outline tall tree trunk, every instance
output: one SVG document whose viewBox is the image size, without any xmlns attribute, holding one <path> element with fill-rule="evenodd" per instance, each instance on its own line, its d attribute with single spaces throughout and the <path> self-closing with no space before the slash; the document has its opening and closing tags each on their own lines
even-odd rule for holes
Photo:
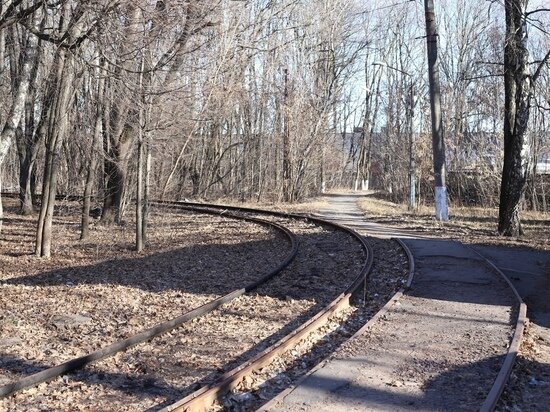
<svg viewBox="0 0 550 412">
<path fill-rule="evenodd" d="M 136 237 L 136 250 L 140 252 L 145 248 L 144 224 L 144 177 L 144 137 L 145 117 L 144 113 L 145 107 L 144 88 L 144 76 L 143 72 L 145 67 L 145 58 L 142 54 L 139 77 L 139 93 L 140 97 L 138 113 L 138 134 L 137 138 L 138 142 L 137 149 L 137 174 L 136 197 L 136 229 L 135 233 Z"/>
<path fill-rule="evenodd" d="M 122 217 L 126 175 L 129 152 L 135 136 L 135 132 L 134 127 L 138 121 L 137 111 L 135 108 L 129 109 L 129 102 L 122 100 L 113 102 L 109 102 L 106 106 L 105 114 L 110 125 L 103 130 L 108 132 L 104 134 L 104 172 L 106 181 L 101 222 L 105 224 L 110 225 L 121 222 Z"/>
<path fill-rule="evenodd" d="M 95 118 L 94 134 L 90 154 L 90 161 L 87 173 L 83 197 L 83 204 L 81 222 L 81 230 L 80 239 L 83 240 L 87 238 L 89 233 L 89 225 L 91 201 L 94 179 L 98 163 L 98 153 L 100 150 L 100 144 L 103 131 L 103 105 L 105 82 L 103 70 L 98 68 L 96 72 L 98 80 L 98 87 Z"/>
<path fill-rule="evenodd" d="M 283 171 L 283 198 L 285 202 L 293 202 L 292 177 L 291 143 L 289 119 L 289 90 L 288 69 L 285 69 L 284 74 L 284 101 L 283 108 L 284 112 L 283 121 L 283 159 L 282 163 Z"/>
<path fill-rule="evenodd" d="M 127 164 L 129 151 L 135 137 L 135 126 L 138 122 L 138 109 L 133 106 L 137 103 L 132 99 L 139 99 L 138 94 L 134 91 L 129 93 L 123 77 L 129 73 L 139 70 L 140 65 L 136 65 L 135 59 L 131 57 L 137 48 L 141 47 L 140 37 L 143 33 L 142 10 L 137 4 L 129 3 L 126 12 L 127 17 L 125 29 L 126 42 L 119 54 L 126 56 L 116 67 L 118 78 L 111 83 L 110 97 L 112 101 L 107 111 L 109 122 L 108 132 L 104 142 L 105 154 L 105 162 L 104 167 L 106 182 L 106 189 L 101 219 L 102 223 L 110 225 L 121 221 L 122 217 Z"/>
<path fill-rule="evenodd" d="M 144 249 L 143 215 L 143 209 L 144 205 L 143 200 L 143 179 L 144 175 L 143 144 L 143 130 L 140 123 L 138 142 L 137 165 L 137 176 L 136 199 L 136 251 L 140 252 Z"/>
<path fill-rule="evenodd" d="M 148 237 L 147 235 L 148 225 L 149 211 L 150 189 L 150 182 L 152 161 L 152 157 L 150 144 L 149 139 L 145 138 L 145 169 L 144 184 L 143 201 L 142 224 L 142 232 L 143 242 L 146 246 Z"/>
<path fill-rule="evenodd" d="M 5 32 L 4 30 L 0 30 L 0 74 L 1 76 L 4 70 L 5 53 L 6 49 Z M 0 6 L 0 11 L 1 9 L 1 4 Z"/>
<path fill-rule="evenodd" d="M 24 132 L 20 134 L 17 142 L 18 150 L 20 171 L 19 176 L 19 189 L 20 213 L 24 215 L 30 215 L 34 212 L 35 206 L 35 195 L 36 177 L 35 168 L 36 158 L 39 150 L 38 141 L 40 135 L 37 131 L 37 126 L 35 122 L 35 117 L 37 93 L 37 77 L 42 48 L 40 42 L 37 44 L 37 51 L 34 56 L 33 66 L 31 72 L 31 79 L 25 105 L 25 123 Z"/>
<path fill-rule="evenodd" d="M 441 99 L 439 80 L 439 71 L 437 41 L 438 37 L 433 0 L 425 0 L 425 9 L 427 52 L 428 56 L 431 116 L 433 157 L 435 190 L 435 216 L 437 220 L 444 221 L 448 221 L 447 191 L 446 184 L 446 172 L 445 149 L 442 126 Z"/>
<path fill-rule="evenodd" d="M 69 121 L 68 110 L 73 93 L 74 70 L 69 64 L 68 52 L 61 48 L 57 50 L 56 60 L 56 81 L 57 91 L 53 107 L 48 118 L 48 123 L 46 155 L 46 160 L 44 172 L 41 205 L 37 231 L 35 252 L 37 256 L 49 258 L 51 254 L 52 232 L 52 225 L 57 187 L 57 173 L 61 148 L 69 127 Z"/>
<path fill-rule="evenodd" d="M 532 96 L 532 79 L 529 73 L 528 62 L 526 14 L 527 0 L 505 0 L 506 26 L 506 33 L 504 49 L 504 70 L 505 102 L 504 125 L 504 159 L 500 193 L 499 217 L 498 230 L 499 234 L 507 236 L 520 236 L 523 232 L 521 226 L 519 214 L 520 203 L 523 196 L 530 169 L 529 165 L 530 147 L 526 134 L 530 111 L 530 100 Z"/>
</svg>

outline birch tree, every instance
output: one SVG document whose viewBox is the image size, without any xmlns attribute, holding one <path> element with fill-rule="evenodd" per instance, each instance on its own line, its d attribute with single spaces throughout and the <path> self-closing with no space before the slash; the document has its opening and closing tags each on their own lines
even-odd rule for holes
<svg viewBox="0 0 550 412">
<path fill-rule="evenodd" d="M 38 50 L 38 39 L 34 36 L 25 34 L 27 41 L 26 45 L 20 51 L 20 59 L 22 66 L 20 69 L 18 78 L 12 79 L 13 85 L 13 97 L 8 114 L 0 132 L 0 169 L 3 165 L 9 150 L 12 145 L 21 120 L 24 114 L 25 105 Z M 12 18 L 18 14 L 13 11 L 10 14 L 6 11 L 0 19 L 0 29 L 7 26 L 9 22 L 13 22 Z M 2 200 L 0 196 L 0 232 L 2 227 L 3 214 Z M 0 195 L 2 188 L 2 177 L 0 173 Z M 15 3 L 9 5 L 8 9 L 15 9 Z M 20 13 L 26 14 L 29 11 L 26 9 Z"/>
</svg>

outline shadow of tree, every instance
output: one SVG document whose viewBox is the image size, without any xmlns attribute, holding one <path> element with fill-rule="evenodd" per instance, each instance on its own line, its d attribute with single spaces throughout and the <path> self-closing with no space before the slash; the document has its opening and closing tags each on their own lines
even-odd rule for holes
<svg viewBox="0 0 550 412">
<path fill-rule="evenodd" d="M 531 248 L 508 246 L 498 246 L 480 243 L 475 243 L 472 247 L 493 262 L 496 266 L 500 268 L 514 286 L 527 305 L 529 318 L 536 323 L 545 327 L 550 328 L 550 301 L 548 298 L 548 292 L 550 289 L 550 252 Z"/>
<path fill-rule="evenodd" d="M 69 267 L 27 276 L 4 279 L 4 283 L 10 285 L 23 285 L 31 287 L 46 287 L 74 285 L 118 285 L 141 289 L 150 292 L 160 292 L 166 290 L 178 290 L 201 294 L 224 294 L 234 289 L 239 288 L 261 276 L 283 260 L 285 253 L 273 252 L 273 242 L 268 240 L 228 244 L 199 245 L 157 253 L 142 257 L 113 259 L 91 265 Z M 281 244 L 282 252 L 289 250 L 289 246 Z M 259 261 L 258 255 L 266 256 Z"/>
<path fill-rule="evenodd" d="M 343 410 L 347 408 L 351 410 L 400 410 L 467 411 L 478 410 L 485 400 L 492 386 L 504 359 L 504 355 L 485 358 L 481 361 L 465 364 L 455 368 L 451 368 L 434 376 L 418 387 L 413 376 L 404 379 L 401 383 L 388 384 L 377 382 L 377 376 L 365 380 L 361 378 L 370 374 L 366 368 L 362 367 L 363 360 L 348 360 L 346 364 L 348 371 L 344 377 L 331 377 L 324 373 L 315 373 L 304 380 L 299 388 L 286 396 L 286 401 L 281 401 L 272 411 L 283 411 L 299 404 L 302 411 L 320 411 Z M 539 376 L 546 377 L 548 384 L 550 375 L 550 365 L 533 362 L 529 362 L 528 368 L 539 371 Z M 548 392 L 550 387 L 540 384 L 538 390 Z M 524 409 L 520 406 L 519 410 L 535 410 L 526 405 Z M 278 377 L 274 377 L 272 381 L 277 381 Z"/>
</svg>

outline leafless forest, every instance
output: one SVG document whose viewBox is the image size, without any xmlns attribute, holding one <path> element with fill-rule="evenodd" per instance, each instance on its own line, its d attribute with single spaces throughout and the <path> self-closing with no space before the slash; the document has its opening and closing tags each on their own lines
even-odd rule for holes
<svg viewBox="0 0 550 412">
<path fill-rule="evenodd" d="M 412 174 L 418 202 L 433 203 L 433 163 L 426 47 L 425 3 L 418 1 L 315 0 L 87 0 L 2 0 L 0 11 L 0 180 L 2 191 L 19 194 L 21 214 L 37 214 L 36 255 L 49 256 L 56 194 L 83 197 L 82 236 L 86 238 L 90 213 L 99 215 L 104 224 L 117 224 L 137 201 L 138 232 L 145 233 L 147 204 L 151 199 L 228 198 L 250 201 L 296 201 L 333 188 L 384 190 L 394 201 L 408 202 Z M 435 1 L 443 130 L 446 158 L 446 183 L 451 203 L 501 207 L 499 231 L 503 234 L 521 234 L 518 212 L 522 207 L 548 212 L 550 193 L 550 9 L 541 2 L 521 0 L 485 1 Z"/>
</svg>

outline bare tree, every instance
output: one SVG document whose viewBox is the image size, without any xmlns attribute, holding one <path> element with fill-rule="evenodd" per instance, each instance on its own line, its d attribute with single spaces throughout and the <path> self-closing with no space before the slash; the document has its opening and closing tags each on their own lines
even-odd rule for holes
<svg viewBox="0 0 550 412">
<path fill-rule="evenodd" d="M 71 116 L 69 109 L 75 94 L 76 88 L 74 82 L 78 79 L 76 63 L 72 52 L 79 48 L 97 26 L 98 19 L 117 4 L 109 1 L 101 7 L 95 10 L 93 3 L 89 9 L 80 4 L 76 4 L 66 1 L 58 7 L 53 15 L 52 28 L 47 32 L 40 31 L 33 25 L 25 26 L 38 37 L 46 40 L 57 46 L 54 53 L 52 67 L 46 91 L 47 110 L 39 132 L 43 135 L 46 146 L 46 151 L 42 187 L 41 206 L 37 228 L 35 250 L 37 256 L 49 258 L 51 254 L 53 213 L 56 199 L 61 150 L 70 128 Z"/>
<path fill-rule="evenodd" d="M 500 194 L 499 221 L 498 230 L 501 235 L 510 236 L 517 236 L 523 233 L 520 222 L 519 211 L 520 205 L 530 171 L 529 163 L 531 152 L 527 133 L 530 111 L 535 84 L 550 58 L 550 51 L 547 52 L 532 75 L 529 69 L 529 53 L 527 47 L 527 29 L 528 25 L 527 0 L 505 0 L 506 30 L 506 36 L 504 48 L 504 74 L 505 100 L 504 123 L 504 160 Z"/>
<path fill-rule="evenodd" d="M 2 167 L 14 139 L 21 120 L 24 114 L 25 105 L 38 50 L 38 39 L 33 36 L 28 37 L 26 46 L 21 51 L 21 55 L 22 67 L 17 80 L 13 79 L 15 83 L 13 88 L 14 90 L 13 98 L 9 112 L 0 133 L 0 167 Z M 3 212 L 2 201 L 0 197 L 0 231 L 2 226 Z M 0 194 L 2 186 L 1 175 L 0 177 Z"/>
<path fill-rule="evenodd" d="M 103 131 L 104 105 L 104 98 L 106 78 L 105 68 L 106 62 L 96 58 L 95 76 L 97 79 L 97 91 L 95 100 L 96 104 L 92 142 L 90 152 L 90 159 L 87 172 L 83 196 L 83 204 L 81 222 L 81 232 L 80 239 L 83 240 L 87 238 L 89 233 L 89 224 L 94 178 L 96 171 L 101 150 L 101 139 Z"/>
</svg>

